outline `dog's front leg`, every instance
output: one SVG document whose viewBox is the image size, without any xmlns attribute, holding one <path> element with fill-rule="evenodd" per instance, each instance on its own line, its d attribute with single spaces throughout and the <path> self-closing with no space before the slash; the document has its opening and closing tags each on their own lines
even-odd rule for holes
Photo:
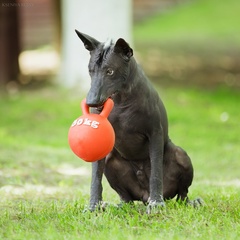
<svg viewBox="0 0 240 240">
<path fill-rule="evenodd" d="M 90 211 L 94 211 L 98 206 L 99 208 L 101 201 L 102 203 L 102 189 L 103 191 L 102 184 L 102 178 L 104 170 L 105 164 L 105 158 L 103 159 L 92 163 L 92 173 L 91 188 L 90 205 L 89 207 Z"/>
<path fill-rule="evenodd" d="M 163 197 L 163 160 L 164 142 L 162 130 L 158 131 L 156 131 L 150 138 L 150 143 L 149 147 L 151 168 L 150 181 L 150 194 L 149 201 L 147 209 L 148 214 L 152 213 L 156 213 L 160 211 L 165 205 Z"/>
</svg>

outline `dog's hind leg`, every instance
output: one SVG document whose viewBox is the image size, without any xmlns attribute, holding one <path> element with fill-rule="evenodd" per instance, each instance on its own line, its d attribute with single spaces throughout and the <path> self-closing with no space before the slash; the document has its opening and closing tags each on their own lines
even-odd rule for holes
<svg viewBox="0 0 240 240">
<path fill-rule="evenodd" d="M 188 191 L 188 189 L 192 183 L 193 177 L 193 167 L 190 158 L 187 154 L 182 148 L 178 147 L 176 147 L 175 152 L 176 161 L 179 167 L 180 171 L 179 182 L 177 196 L 177 200 L 186 201 L 184 200 L 188 201 L 188 195 L 187 197 Z"/>
<path fill-rule="evenodd" d="M 200 198 L 193 200 L 189 200 L 188 195 L 188 189 L 192 183 L 193 177 L 193 167 L 190 158 L 185 151 L 181 148 L 175 145 L 170 141 L 166 145 L 164 151 L 164 190 L 164 198 L 167 199 L 174 198 L 177 194 L 177 201 L 181 201 L 186 203 L 188 205 L 195 207 L 202 205 L 204 205 L 204 201 Z"/>
<path fill-rule="evenodd" d="M 187 195 L 188 193 L 188 189 L 192 182 L 193 176 L 193 169 L 191 161 L 189 157 L 185 151 L 179 147 L 177 147 L 177 149 L 175 153 L 177 162 L 182 169 L 180 181 L 178 191 L 177 200 L 186 201 L 186 204 L 196 207 L 201 206 L 205 204 L 203 200 L 201 198 L 197 198 L 193 200 L 190 200 Z"/>
<path fill-rule="evenodd" d="M 188 189 L 192 182 L 193 176 L 193 169 L 191 161 L 189 157 L 185 151 L 181 148 L 175 145 L 170 141 L 166 145 L 164 151 L 164 179 L 163 183 L 164 187 L 164 198 L 167 199 L 174 198 L 177 194 L 177 200 L 186 201 L 188 200 L 187 193 L 188 195 Z"/>
<path fill-rule="evenodd" d="M 129 203 L 135 200 L 144 201 L 142 202 L 146 203 L 149 197 L 149 184 L 147 176 L 144 171 L 143 171 L 134 164 L 127 160 L 123 158 L 115 151 L 114 151 L 108 155 L 106 160 L 104 173 L 111 187 L 117 192 L 120 197 L 121 201 Z"/>
</svg>

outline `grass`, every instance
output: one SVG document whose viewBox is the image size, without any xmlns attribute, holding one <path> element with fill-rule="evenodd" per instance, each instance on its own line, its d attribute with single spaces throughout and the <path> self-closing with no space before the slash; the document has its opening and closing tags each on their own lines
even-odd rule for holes
<svg viewBox="0 0 240 240">
<path fill-rule="evenodd" d="M 201 89 L 166 86 L 162 87 L 156 86 L 165 103 L 168 112 L 170 128 L 170 135 L 173 141 L 185 148 L 191 157 L 195 168 L 195 178 L 189 194 L 191 199 L 201 196 L 207 205 L 197 209 L 178 204 L 173 201 L 167 202 L 167 208 L 162 210 L 162 214 L 150 215 L 145 215 L 145 206 L 139 203 L 132 206 L 125 205 L 121 210 L 111 206 L 104 212 L 100 211 L 95 213 L 83 212 L 88 203 L 90 179 L 90 164 L 80 160 L 70 151 L 67 141 L 67 135 L 68 129 L 74 119 L 81 114 L 79 104 L 84 94 L 76 91 L 72 92 L 49 86 L 36 90 L 23 90 L 14 95 L 8 95 L 1 92 L 0 99 L 1 116 L 0 121 L 0 239 L 133 239 L 240 239 L 240 221 L 239 190 L 240 186 L 238 157 L 240 153 L 239 144 L 239 106 L 240 96 L 239 92 L 222 88 L 205 90 Z M 104 179 L 104 199 L 112 203 L 118 203 L 118 197 Z"/>
<path fill-rule="evenodd" d="M 164 79 L 187 85 L 191 84 L 194 85 L 208 86 L 220 84 L 224 84 L 235 87 L 239 87 L 239 65 L 240 37 L 238 24 L 239 18 L 240 1 L 236 0 L 225 1 L 211 0 L 196 0 L 192 1 L 186 1 L 172 8 L 165 12 L 152 16 L 141 22 L 135 23 L 133 34 L 136 52 L 139 62 L 143 65 L 147 75 L 157 79 Z"/>
<path fill-rule="evenodd" d="M 237 208 L 236 194 L 231 197 L 220 197 L 217 201 L 222 203 L 211 202 L 208 207 L 197 209 L 187 208 L 183 206 L 177 206 L 173 203 L 168 203 L 166 208 L 161 214 L 149 216 L 145 214 L 142 206 L 132 206 L 134 207 L 125 206 L 121 209 L 109 208 L 106 212 L 90 213 L 82 213 L 83 208 L 76 202 L 66 202 L 52 201 L 52 202 L 21 203 L 14 209 L 14 218 L 9 212 L 4 216 L 4 220 L 0 220 L 3 226 L 0 231 L 5 232 L 7 238 L 11 234 L 9 239 L 101 239 L 169 239 L 238 239 L 239 226 L 238 221 L 239 214 Z"/>
<path fill-rule="evenodd" d="M 90 164 L 80 160 L 70 151 L 67 140 L 68 129 L 74 119 L 81 114 L 79 103 L 85 94 L 75 90 L 70 92 L 51 86 L 38 89 L 24 90 L 9 95 L 0 91 L 0 239 L 49 239 L 130 239 L 240 239 L 240 219 L 239 192 L 240 185 L 239 170 L 240 143 L 239 134 L 239 109 L 240 95 L 238 91 L 220 87 L 208 89 L 190 87 L 156 86 L 164 101 L 168 112 L 171 139 L 186 150 L 192 159 L 195 171 L 194 180 L 189 192 L 189 197 L 193 199 L 201 195 L 207 205 L 196 209 L 179 204 L 174 201 L 168 201 L 161 214 L 145 215 L 145 205 L 138 203 L 132 206 L 125 205 L 120 210 L 111 205 L 104 212 L 98 211 L 94 213 L 84 212 L 89 200 L 90 176 Z M 206 49 L 208 54 L 216 49 L 234 49 L 234 53 L 239 48 L 240 36 L 237 32 L 239 28 L 239 12 L 240 4 L 238 0 L 231 0 L 227 2 L 214 0 L 195 0 L 180 6 L 162 15 L 150 18 L 134 27 L 134 35 L 136 46 L 140 49 L 158 44 L 173 52 L 173 59 L 177 51 L 191 47 L 200 54 L 202 49 Z M 118 203 L 118 197 L 104 179 L 104 200 L 114 204 Z"/>
<path fill-rule="evenodd" d="M 224 1 L 212 0 L 198 0 L 194 1 L 189 1 L 174 8 L 163 14 L 154 16 L 138 24 L 134 28 L 134 38 L 137 44 L 147 42 L 158 44 L 163 44 L 167 45 L 171 44 L 171 48 L 175 45 L 180 45 L 181 43 L 188 47 L 192 45 L 196 48 L 197 47 L 208 49 L 212 51 L 217 48 L 234 48 L 239 50 L 240 37 L 238 29 L 239 15 L 238 10 L 240 7 L 240 2 L 237 0 Z"/>
</svg>

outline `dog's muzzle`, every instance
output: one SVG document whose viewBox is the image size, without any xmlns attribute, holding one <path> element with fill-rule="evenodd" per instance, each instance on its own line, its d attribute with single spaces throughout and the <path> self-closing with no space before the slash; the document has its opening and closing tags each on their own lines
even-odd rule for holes
<svg viewBox="0 0 240 240">
<path fill-rule="evenodd" d="M 111 98 L 113 100 L 114 95 L 118 92 L 115 92 L 108 97 L 103 99 L 100 99 L 102 98 L 95 95 L 93 97 L 92 94 L 89 92 L 86 99 L 86 104 L 90 107 L 101 109 L 102 109 L 104 104 L 107 100 L 109 98 Z"/>
</svg>

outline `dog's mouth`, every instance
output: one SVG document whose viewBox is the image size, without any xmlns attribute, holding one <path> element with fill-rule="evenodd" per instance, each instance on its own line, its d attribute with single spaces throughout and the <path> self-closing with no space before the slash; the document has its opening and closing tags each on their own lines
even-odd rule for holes
<svg viewBox="0 0 240 240">
<path fill-rule="evenodd" d="M 107 100 L 109 98 L 113 100 L 114 102 L 114 97 L 117 93 L 117 91 L 116 91 L 108 97 L 103 101 L 102 102 L 99 106 L 96 106 L 96 109 L 100 112 L 103 110 L 104 104 Z"/>
<path fill-rule="evenodd" d="M 114 93 L 109 96 L 109 98 L 113 100 L 114 102 L 114 97 L 117 93 L 117 91 L 114 92 Z"/>
</svg>

